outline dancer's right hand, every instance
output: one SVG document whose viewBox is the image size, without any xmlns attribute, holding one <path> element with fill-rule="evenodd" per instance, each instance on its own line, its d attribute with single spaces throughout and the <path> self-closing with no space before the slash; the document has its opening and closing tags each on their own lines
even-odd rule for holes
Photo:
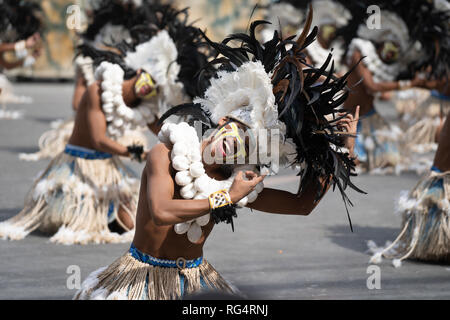
<svg viewBox="0 0 450 320">
<path fill-rule="evenodd" d="M 265 175 L 259 176 L 252 171 L 240 171 L 235 177 L 232 185 L 229 190 L 229 194 L 233 203 L 236 203 L 253 191 L 258 184 L 264 180 Z M 243 178 L 245 174 L 246 179 Z"/>
</svg>

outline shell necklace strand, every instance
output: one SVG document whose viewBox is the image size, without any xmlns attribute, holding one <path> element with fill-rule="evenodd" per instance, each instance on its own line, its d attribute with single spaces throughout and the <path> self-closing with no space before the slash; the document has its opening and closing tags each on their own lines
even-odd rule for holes
<svg viewBox="0 0 450 320">
<path fill-rule="evenodd" d="M 230 178 L 221 181 L 211 178 L 207 175 L 202 162 L 201 145 L 196 130 L 184 121 L 178 124 L 168 123 L 164 124 L 159 133 L 158 137 L 161 142 L 172 146 L 171 156 L 172 166 L 177 172 L 175 176 L 175 181 L 177 185 L 181 187 L 180 194 L 185 200 L 196 199 L 207 199 L 210 194 L 223 189 L 229 189 L 233 182 L 234 178 L 239 171 L 244 169 L 242 166 L 236 166 L 233 173 Z M 202 227 L 206 226 L 210 220 L 210 213 L 193 220 L 175 225 L 174 229 L 177 234 L 187 234 L 189 241 L 196 244 L 200 239 L 202 234 Z M 257 199 L 258 195 L 264 188 L 262 181 L 249 195 L 240 200 L 237 204 L 238 207 L 244 207 L 248 203 L 252 203 Z M 252 170 L 256 170 L 252 165 Z"/>
<path fill-rule="evenodd" d="M 120 66 L 118 65 L 107 62 L 102 62 L 96 71 L 96 78 L 102 81 L 101 83 L 102 95 L 101 93 L 102 106 L 107 122 L 110 122 L 107 131 L 110 137 L 115 138 L 119 138 L 124 135 L 126 130 L 133 130 L 139 127 L 145 127 L 147 123 L 153 123 L 156 119 L 149 104 L 145 103 L 141 103 L 137 108 L 132 109 L 125 104 L 122 94 L 122 87 L 124 79 L 124 72 Z"/>
</svg>

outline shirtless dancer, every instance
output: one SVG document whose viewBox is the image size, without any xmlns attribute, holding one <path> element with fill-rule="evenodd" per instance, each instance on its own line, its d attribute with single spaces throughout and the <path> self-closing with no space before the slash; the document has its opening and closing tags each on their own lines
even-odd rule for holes
<svg viewBox="0 0 450 320">
<path fill-rule="evenodd" d="M 6 110 L 7 103 L 31 103 L 31 99 L 26 97 L 16 96 L 13 91 L 13 86 L 9 81 L 6 76 L 1 73 L 4 68 L 8 70 L 22 67 L 27 68 L 33 66 L 37 59 L 41 53 L 41 37 L 39 33 L 42 26 L 38 13 L 40 9 L 39 4 L 14 1 L 2 1 L 0 4 L 0 104 L 2 105 L 0 111 L 0 118 L 19 118 L 23 112 Z M 13 61 L 10 56 L 16 56 Z"/>
<path fill-rule="evenodd" d="M 72 108 L 75 113 L 84 94 L 88 87 L 96 81 L 94 74 L 94 61 L 97 57 L 97 50 L 89 50 L 90 46 L 100 50 L 111 50 L 117 52 L 116 46 L 125 41 L 131 41 L 130 31 L 133 26 L 145 24 L 145 20 L 142 14 L 138 11 L 139 7 L 122 0 L 112 1 L 102 1 L 90 1 L 89 6 L 86 11 L 91 21 L 87 27 L 86 31 L 79 35 L 81 44 L 76 49 L 74 62 L 75 64 L 75 87 L 72 99 Z M 39 151 L 34 153 L 23 153 L 19 155 L 19 159 L 27 161 L 36 161 L 52 157 L 64 150 L 66 144 L 71 135 L 74 124 L 74 116 L 64 121 L 56 121 L 51 124 L 52 129 L 45 132 L 38 139 Z M 119 140 L 124 144 L 138 143 L 147 147 L 147 139 L 142 131 L 134 130 L 130 130 Z"/>
<path fill-rule="evenodd" d="M 141 162 L 146 157 L 141 145 L 124 146 L 115 141 L 122 131 L 114 125 L 119 121 L 122 126 L 127 126 L 126 120 L 133 122 L 142 110 L 139 104 L 143 99 L 153 95 L 155 88 L 150 76 L 141 70 L 134 71 L 122 64 L 122 68 L 117 65 L 103 61 L 98 71 L 100 80 L 89 87 L 80 104 L 71 138 L 64 151 L 56 156 L 44 172 L 35 182 L 25 201 L 25 207 L 19 214 L 0 224 L 0 237 L 13 240 L 22 239 L 35 229 L 55 235 L 49 240 L 56 243 L 69 244 L 78 244 L 129 241 L 133 233 L 139 183 L 132 173 L 123 165 L 118 156 L 130 157 Z M 146 118 L 140 114 L 138 118 L 141 122 Z M 122 232 L 129 231 L 122 235 L 112 231 Z M 105 109 L 108 102 L 112 109 Z M 123 113 L 117 112 L 119 106 Z M 129 115 L 125 120 L 123 114 Z"/>
<path fill-rule="evenodd" d="M 254 48 L 251 54 L 262 53 L 253 60 L 237 61 L 244 56 L 226 46 L 209 42 L 213 47 L 236 64 L 233 70 L 232 63 L 222 61 L 222 71 L 218 71 L 202 98 L 195 99 L 193 105 L 176 107 L 162 117 L 162 121 L 172 114 L 185 114 L 181 110 L 188 110 L 205 124 L 211 122 L 215 129 L 200 141 L 194 128 L 185 123 L 164 125 L 159 135 L 161 142 L 150 151 L 142 177 L 135 238 L 129 252 L 110 265 L 91 274 L 84 282 L 81 290 L 76 294 L 75 299 L 176 299 L 205 288 L 221 290 L 229 293 L 236 292 L 203 257 L 203 247 L 216 222 L 222 221 L 231 222 L 236 205 L 276 214 L 309 215 L 328 189 L 330 181 L 328 174 L 322 175 L 316 172 L 303 177 L 299 194 L 262 187 L 264 177 L 254 165 L 245 168 L 236 164 L 243 158 L 248 164 L 252 154 L 251 139 L 260 129 L 281 128 L 277 116 L 287 121 L 298 109 L 307 104 L 303 94 L 308 95 L 318 86 L 306 81 L 302 92 L 295 99 L 296 108 L 288 103 L 290 91 L 286 91 L 286 100 L 280 95 L 274 96 L 282 86 L 272 86 L 269 74 L 270 65 L 277 71 L 274 77 L 285 78 L 291 69 L 285 64 L 297 64 L 290 59 L 300 53 L 294 48 L 281 59 L 281 64 L 272 65 L 278 55 L 271 56 L 272 46 Z M 292 127 L 286 131 L 288 140 L 294 145 L 294 153 L 307 145 L 313 147 L 321 143 L 319 130 L 309 138 L 307 133 L 309 125 L 316 122 L 312 114 L 307 110 L 303 124 L 304 144 L 295 145 L 291 139 L 297 139 Z M 355 134 L 358 115 L 354 117 L 349 114 L 336 123 L 336 127 L 348 134 Z M 352 138 L 346 138 L 344 144 L 352 155 L 354 143 Z M 312 107 L 320 118 L 328 124 L 320 112 L 324 109 L 317 103 Z M 305 32 L 299 39 L 300 48 L 310 28 L 305 26 Z M 321 161 L 324 171 L 333 170 Z M 281 114 L 284 108 L 294 108 L 289 112 Z M 332 152 L 328 143 L 320 145 Z M 311 159 L 306 159 L 305 167 L 309 167 Z M 265 69 L 259 58 L 264 60 L 267 64 Z M 347 159 L 352 156 L 336 153 Z M 254 45 L 258 41 L 254 39 L 248 41 Z M 278 112 L 275 106 L 275 98 L 278 104 Z M 298 63 L 305 63 L 302 57 Z M 210 162 L 208 156 L 216 161 Z"/>
<path fill-rule="evenodd" d="M 375 106 L 377 94 L 397 90 L 407 89 L 413 87 L 421 87 L 426 88 L 426 80 L 418 75 L 410 80 L 395 80 L 401 73 L 407 71 L 407 66 L 417 58 L 412 52 L 415 39 L 411 39 L 412 34 L 408 32 L 408 26 L 400 15 L 408 11 L 409 4 L 405 2 L 402 6 L 396 7 L 396 11 L 389 7 L 380 11 L 381 29 L 370 30 L 366 25 L 366 20 L 362 21 L 357 30 L 357 38 L 353 39 L 349 46 L 348 56 L 348 64 L 353 65 L 362 58 L 365 57 L 350 76 L 349 81 L 350 86 L 357 83 L 363 79 L 361 84 L 353 88 L 353 92 L 345 103 L 346 109 L 353 110 L 356 103 L 361 105 L 361 115 L 362 119 L 359 126 L 356 152 L 363 168 L 371 172 L 388 173 L 397 172 L 403 168 L 400 144 L 402 132 L 398 127 L 391 125 L 377 113 Z"/>
</svg>

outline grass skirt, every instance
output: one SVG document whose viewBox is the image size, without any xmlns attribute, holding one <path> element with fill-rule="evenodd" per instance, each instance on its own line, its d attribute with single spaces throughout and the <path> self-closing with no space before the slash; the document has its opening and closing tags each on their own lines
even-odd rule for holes
<svg viewBox="0 0 450 320">
<path fill-rule="evenodd" d="M 423 102 L 429 98 L 430 94 L 430 90 L 417 88 L 413 88 L 408 90 L 400 91 L 396 92 L 395 104 L 398 116 L 399 116 L 401 121 L 401 125 L 400 125 L 402 129 L 407 129 L 402 126 L 402 120 L 409 117 L 406 115 L 414 113 L 417 109 Z"/>
<path fill-rule="evenodd" d="M 371 260 L 372 264 L 381 262 L 382 257 L 393 259 L 394 266 L 398 267 L 401 266 L 401 261 L 408 258 L 427 261 L 450 263 L 450 172 L 442 173 L 431 171 L 420 180 L 420 182 L 407 194 L 400 196 L 398 208 L 403 219 L 401 232 L 395 241 L 384 248 L 377 248 L 373 242 L 368 246 L 374 254 Z"/>
<path fill-rule="evenodd" d="M 43 133 L 38 141 L 39 151 L 35 153 L 23 153 L 19 155 L 19 159 L 26 161 L 35 161 L 52 158 L 55 155 L 63 152 L 72 134 L 74 125 L 74 121 L 72 118 L 64 122 L 56 121 L 51 124 L 52 129 Z M 142 131 L 137 129 L 132 131 L 130 130 L 126 131 L 123 137 L 119 138 L 117 142 L 126 146 L 136 143 L 144 146 L 144 150 L 148 149 L 147 139 Z"/>
<path fill-rule="evenodd" d="M 399 142 L 402 131 L 398 127 L 392 126 L 374 110 L 365 115 L 358 124 L 358 136 L 356 141 L 355 150 L 359 160 L 362 164 L 362 168 L 366 171 L 373 173 L 393 173 L 397 165 L 399 165 L 401 160 Z"/>
<path fill-rule="evenodd" d="M 205 259 L 201 258 L 194 260 L 183 267 L 172 266 L 178 262 L 157 259 L 141 253 L 132 246 L 128 252 L 107 267 L 102 268 L 90 274 L 88 278 L 83 282 L 82 287 L 76 294 L 74 300 L 168 300 L 181 299 L 185 295 L 197 293 L 203 290 L 217 290 L 230 294 L 237 292 Z"/>
<path fill-rule="evenodd" d="M 121 235 L 109 231 L 108 224 L 115 220 L 123 226 L 117 217 L 119 207 L 129 214 L 133 221 L 135 220 L 139 187 L 139 180 L 135 179 L 134 174 L 127 169 L 117 157 L 112 157 L 105 159 L 86 159 L 65 153 L 61 153 L 53 159 L 47 168 L 34 183 L 25 200 L 25 207 L 20 213 L 8 220 L 0 223 L 0 238 L 14 240 L 20 240 L 36 229 L 48 234 L 54 234 L 50 240 L 55 243 L 66 244 L 109 243 L 127 242 L 132 240 L 133 230 Z"/>
<path fill-rule="evenodd" d="M 409 114 L 405 114 L 403 118 L 403 124 L 406 128 L 405 131 L 404 142 L 407 149 L 416 153 L 424 153 L 434 151 L 436 151 L 437 147 L 435 140 L 436 132 L 440 122 L 440 116 L 442 111 L 444 116 L 450 112 L 450 97 L 445 97 L 436 93 L 432 93 L 416 110 Z"/>
</svg>

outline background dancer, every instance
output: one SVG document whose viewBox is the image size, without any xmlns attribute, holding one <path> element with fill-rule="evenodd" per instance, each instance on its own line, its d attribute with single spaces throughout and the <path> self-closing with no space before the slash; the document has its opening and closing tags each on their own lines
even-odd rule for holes
<svg viewBox="0 0 450 320">
<path fill-rule="evenodd" d="M 133 27 L 141 24 L 145 24 L 145 17 L 141 7 L 127 1 L 116 0 L 112 1 L 100 0 L 102 1 L 90 0 L 90 6 L 93 10 L 88 15 L 91 21 L 87 27 L 86 31 L 79 35 L 79 39 L 80 45 L 77 47 L 74 60 L 76 73 L 75 74 L 75 87 L 72 100 L 72 107 L 75 113 L 82 98 L 88 87 L 96 81 L 94 74 L 94 60 L 99 58 L 101 51 L 111 50 L 117 52 L 116 46 L 125 41 L 131 42 L 132 40 L 130 33 Z M 51 124 L 52 129 L 43 133 L 38 141 L 39 151 L 35 153 L 28 154 L 24 153 L 19 155 L 20 160 L 35 161 L 50 158 L 63 151 L 72 132 L 74 124 L 74 117 L 64 121 L 56 121 Z M 122 144 L 128 144 L 137 143 L 147 147 L 147 139 L 144 134 L 140 131 L 133 130 L 126 133 L 122 139 Z M 89 50 L 93 47 L 98 50 Z M 144 6 L 148 3 L 144 1 Z"/>
<path fill-rule="evenodd" d="M 42 22 L 39 15 L 41 9 L 37 3 L 8 0 L 2 0 L 0 4 L 0 71 L 3 69 L 12 69 L 22 67 L 32 67 L 41 53 L 41 40 Z M 6 110 L 6 104 L 11 103 L 32 103 L 31 98 L 16 96 L 13 91 L 13 86 L 9 81 L 6 76 L 0 73 L 0 104 L 1 102 L 0 118 L 18 118 L 22 116 L 22 112 L 18 111 L 10 111 Z M 7 54 L 16 56 L 14 60 Z"/>
<path fill-rule="evenodd" d="M 375 107 L 377 94 L 394 90 L 404 90 L 413 87 L 427 87 L 426 79 L 418 75 L 409 80 L 395 80 L 406 72 L 414 74 L 417 69 L 419 60 L 422 67 L 432 65 L 435 58 L 432 53 L 425 50 L 417 50 L 415 44 L 420 42 L 424 48 L 425 43 L 418 33 L 414 32 L 413 26 L 417 21 L 418 16 L 431 13 L 426 11 L 418 13 L 415 7 L 406 5 L 403 1 L 388 2 L 382 1 L 376 3 L 382 8 L 380 15 L 380 29 L 371 30 L 367 27 L 365 19 L 361 20 L 356 32 L 357 36 L 351 41 L 348 51 L 348 62 L 352 65 L 365 57 L 350 77 L 350 84 L 357 84 L 363 79 L 361 85 L 356 86 L 344 105 L 351 110 L 357 104 L 361 104 L 361 114 L 363 118 L 358 129 L 357 150 L 358 158 L 364 169 L 374 173 L 397 173 L 407 167 L 407 159 L 403 159 L 402 155 L 403 151 L 400 147 L 402 131 L 399 127 L 390 124 L 377 112 Z"/>
</svg>

